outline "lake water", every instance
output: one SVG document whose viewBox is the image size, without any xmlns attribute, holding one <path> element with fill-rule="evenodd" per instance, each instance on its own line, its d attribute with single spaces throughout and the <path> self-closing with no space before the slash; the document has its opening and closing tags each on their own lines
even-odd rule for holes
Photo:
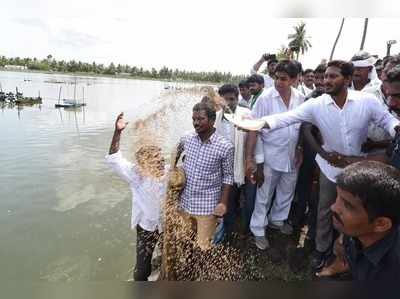
<svg viewBox="0 0 400 299">
<path fill-rule="evenodd" d="M 200 97 L 199 87 L 194 84 L 172 83 L 153 81 L 30 73 L 12 72 L 0 72 L 0 83 L 4 91 L 15 91 L 15 86 L 27 96 L 37 96 L 39 89 L 44 104 L 20 108 L 6 105 L 1 107 L 0 116 L 0 262 L 0 280 L 75 281 L 128 280 L 132 275 L 131 271 L 134 264 L 135 241 L 134 232 L 130 228 L 131 204 L 130 192 L 126 184 L 110 171 L 104 161 L 111 139 L 115 118 L 119 112 L 124 111 L 125 117 L 131 124 L 122 137 L 121 148 L 126 157 L 131 157 L 137 143 L 145 139 L 153 139 L 163 147 L 167 158 L 180 136 L 191 129 L 191 107 Z M 61 87 L 62 98 L 74 97 L 75 81 L 77 98 L 81 101 L 83 95 L 87 106 L 81 109 L 73 110 L 55 108 Z M 166 85 L 176 87 L 166 91 Z M 138 120 L 143 120 L 142 126 L 138 126 Z"/>
</svg>

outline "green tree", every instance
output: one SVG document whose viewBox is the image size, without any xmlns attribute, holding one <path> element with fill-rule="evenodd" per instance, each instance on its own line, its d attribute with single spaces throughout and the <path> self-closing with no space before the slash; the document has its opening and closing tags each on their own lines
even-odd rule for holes
<svg viewBox="0 0 400 299">
<path fill-rule="evenodd" d="M 288 37 L 289 41 L 288 45 L 290 50 L 295 53 L 296 53 L 296 60 L 300 59 L 299 58 L 300 52 L 303 56 L 312 46 L 310 40 L 309 42 L 309 37 L 306 36 L 306 23 L 302 22 L 301 21 L 298 25 L 293 27 L 295 31 L 295 33 L 289 34 Z"/>
</svg>

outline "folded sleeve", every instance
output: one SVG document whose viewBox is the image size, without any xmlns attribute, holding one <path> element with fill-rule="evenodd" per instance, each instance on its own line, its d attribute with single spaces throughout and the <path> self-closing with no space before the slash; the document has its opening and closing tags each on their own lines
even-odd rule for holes
<svg viewBox="0 0 400 299">
<path fill-rule="evenodd" d="M 122 155 L 120 151 L 110 155 L 106 155 L 105 160 L 106 158 L 106 163 L 112 168 L 114 172 L 124 180 L 129 183 L 134 183 L 138 178 L 137 172 L 135 170 L 134 164 L 126 160 Z"/>
<path fill-rule="evenodd" d="M 393 116 L 390 112 L 381 105 L 376 97 L 371 97 L 368 101 L 372 115 L 372 121 L 378 126 L 385 129 L 390 135 L 394 138 L 396 134 L 395 127 L 399 125 L 400 124 L 398 119 Z"/>
</svg>

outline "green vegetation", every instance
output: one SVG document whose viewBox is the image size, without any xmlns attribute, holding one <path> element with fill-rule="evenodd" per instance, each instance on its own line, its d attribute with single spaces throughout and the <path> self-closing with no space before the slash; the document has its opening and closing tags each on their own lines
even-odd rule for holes
<svg viewBox="0 0 400 299">
<path fill-rule="evenodd" d="M 105 75 L 128 75 L 135 78 L 143 78 L 165 80 L 182 80 L 189 81 L 212 82 L 228 82 L 237 83 L 246 76 L 233 75 L 229 72 L 220 72 L 216 71 L 212 72 L 198 72 L 172 69 L 165 66 L 158 70 L 154 68 L 150 70 L 144 69 L 140 67 L 110 63 L 108 66 L 94 62 L 90 63 L 72 60 L 68 61 L 63 60 L 59 61 L 55 60 L 52 55 L 48 55 L 45 59 L 39 60 L 36 58 L 22 58 L 18 57 L 12 58 L 8 58 L 4 56 L 0 56 L 0 67 L 4 67 L 5 65 L 26 66 L 28 70 L 32 70 L 50 72 L 73 73 L 83 73 Z"/>
<path fill-rule="evenodd" d="M 296 60 L 300 59 L 299 58 L 300 52 L 303 56 L 312 46 L 307 35 L 306 37 L 306 25 L 304 22 L 300 22 L 297 26 L 293 27 L 295 31 L 296 32 L 288 35 L 289 40 L 290 40 L 288 45 L 290 50 L 294 53 L 296 53 Z"/>
</svg>

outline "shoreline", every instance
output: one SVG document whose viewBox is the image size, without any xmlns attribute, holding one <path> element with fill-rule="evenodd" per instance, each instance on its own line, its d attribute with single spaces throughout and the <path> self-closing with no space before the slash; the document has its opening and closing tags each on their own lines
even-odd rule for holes
<svg viewBox="0 0 400 299">
<path fill-rule="evenodd" d="M 208 84 L 221 84 L 221 82 L 207 81 L 197 81 L 180 79 L 176 80 L 167 79 L 159 78 L 152 78 L 137 76 L 133 76 L 125 74 L 121 75 L 115 75 L 103 74 L 84 72 L 65 72 L 49 71 L 33 70 L 25 69 L 27 70 L 12 69 L 8 69 L 0 68 L 0 72 L 8 72 L 29 73 L 33 73 L 51 75 L 64 75 L 75 76 L 96 77 L 103 78 L 126 79 L 140 80 L 153 81 L 168 82 L 181 83 L 185 83 Z"/>
</svg>

